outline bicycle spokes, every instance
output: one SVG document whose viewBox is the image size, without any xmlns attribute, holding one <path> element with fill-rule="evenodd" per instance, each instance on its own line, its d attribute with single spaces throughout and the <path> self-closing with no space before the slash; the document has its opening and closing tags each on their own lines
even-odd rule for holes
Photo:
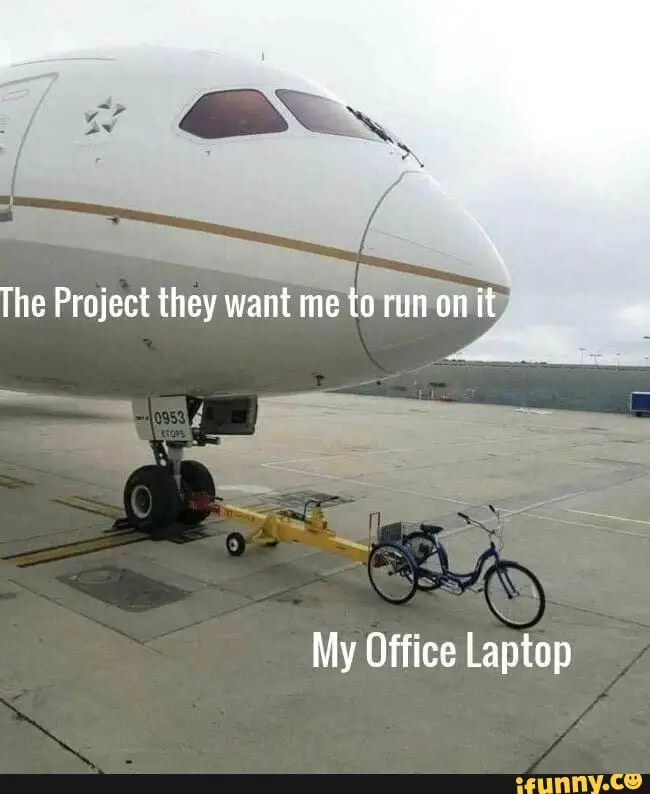
<svg viewBox="0 0 650 794">
<path fill-rule="evenodd" d="M 519 593 L 516 586 L 512 581 L 509 574 L 508 569 L 501 570 L 497 569 L 498 576 L 504 588 L 506 594 L 509 599 L 515 599 Z"/>
<path fill-rule="evenodd" d="M 508 561 L 494 566 L 486 575 L 484 583 L 484 593 L 488 606 L 494 615 L 504 624 L 514 628 L 526 628 L 535 625 L 541 618 L 545 609 L 545 595 L 537 577 L 529 570 L 517 563 Z"/>
<path fill-rule="evenodd" d="M 383 599 L 391 603 L 405 603 L 412 598 L 417 588 L 417 577 L 415 565 L 405 550 L 396 544 L 384 544 L 375 548 L 371 553 L 368 560 L 368 572 L 372 586 Z"/>
</svg>

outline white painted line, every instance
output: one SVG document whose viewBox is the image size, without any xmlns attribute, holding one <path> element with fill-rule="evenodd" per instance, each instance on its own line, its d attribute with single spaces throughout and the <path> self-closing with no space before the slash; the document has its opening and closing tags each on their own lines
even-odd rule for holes
<svg viewBox="0 0 650 794">
<path fill-rule="evenodd" d="M 468 503 L 464 500 L 459 500 L 440 496 L 436 494 L 411 491 L 405 489 L 370 483 L 363 480 L 353 479 L 332 475 L 284 466 L 270 462 L 261 464 L 262 466 L 308 477 L 312 480 L 326 479 L 359 486 L 366 488 L 374 489 L 406 495 L 442 501 L 463 505 Z"/>
<path fill-rule="evenodd" d="M 552 504 L 579 495 L 583 492 L 565 494 L 551 499 L 541 501 L 513 511 L 509 511 L 504 509 L 500 510 L 504 523 L 513 517 L 518 516 L 536 508 Z M 441 537 L 447 537 L 458 534 L 472 528 L 480 530 L 480 528 L 473 525 L 462 524 L 462 526 L 445 532 Z M 534 515 L 532 517 L 538 517 Z"/>
<path fill-rule="evenodd" d="M 416 451 L 421 448 L 407 447 L 409 448 L 384 449 L 353 452 L 340 454 L 320 455 L 290 459 L 286 459 L 270 461 L 263 465 L 275 467 L 278 464 L 286 464 L 307 462 L 314 461 L 322 461 L 334 459 L 361 457 L 376 455 L 389 454 L 400 452 L 407 452 Z"/>
<path fill-rule="evenodd" d="M 428 450 L 435 446 L 434 442 L 433 444 L 421 447 L 414 447 L 374 450 L 337 454 L 312 456 L 293 459 L 286 459 L 269 461 L 262 465 L 275 467 L 281 464 L 301 463 L 306 462 L 361 457 L 377 455 L 385 455 L 403 452 L 416 452 Z M 444 445 L 443 449 L 470 446 L 475 446 L 481 444 L 497 444 L 528 439 L 528 436 L 518 436 L 501 439 L 490 439 L 486 440 L 482 439 L 467 441 Z"/>
<path fill-rule="evenodd" d="M 571 492 L 549 499 L 541 501 L 513 511 L 503 511 L 507 517 L 522 514 L 534 509 L 566 500 L 585 493 L 585 491 L 580 491 L 578 492 Z"/>
<path fill-rule="evenodd" d="M 605 527 L 601 525 L 595 525 L 581 522 L 565 520 L 554 517 L 537 515 L 538 514 L 522 514 L 522 518 L 532 518 L 547 521 L 596 529 L 598 530 L 615 534 L 621 534 L 636 537 L 650 541 L 650 536 L 639 533 L 609 527 Z"/>
<path fill-rule="evenodd" d="M 273 489 L 265 486 L 255 485 L 226 485 L 219 483 L 217 487 L 217 491 L 230 491 L 243 492 L 253 494 L 267 494 L 274 493 Z"/>
<path fill-rule="evenodd" d="M 650 521 L 646 521 L 637 519 L 633 519 L 625 517 L 611 515 L 572 509 L 565 509 L 565 512 L 580 514 L 584 515 L 621 521 L 641 524 L 650 525 Z"/>
</svg>

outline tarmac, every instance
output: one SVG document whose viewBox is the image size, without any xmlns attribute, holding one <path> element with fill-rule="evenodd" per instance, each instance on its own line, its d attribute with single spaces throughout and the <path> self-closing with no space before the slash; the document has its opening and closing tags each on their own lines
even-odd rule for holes
<svg viewBox="0 0 650 794">
<path fill-rule="evenodd" d="M 240 558 L 227 555 L 224 536 L 241 526 L 213 517 L 194 538 L 171 534 L 162 541 L 109 531 L 121 511 L 122 487 L 131 470 L 153 461 L 147 445 L 137 439 L 128 404 L 1 394 L 0 407 L 0 773 L 400 773 L 621 774 L 644 772 L 650 745 L 650 422 L 635 417 L 321 393 L 261 401 L 258 431 L 253 437 L 225 437 L 221 446 L 195 450 L 189 455 L 209 465 L 223 499 L 267 512 L 320 494 L 330 524 L 344 537 L 367 542 L 369 513 L 380 510 L 382 522 L 432 520 L 442 523 L 453 568 L 470 569 L 487 542 L 481 530 L 466 528 L 455 514 L 461 509 L 486 518 L 489 501 L 507 512 L 504 555 L 531 568 L 544 584 L 548 606 L 543 620 L 529 632 L 533 643 L 570 643 L 571 664 L 557 674 L 551 668 L 518 666 L 507 671 L 467 665 L 468 632 L 477 650 L 486 642 L 521 642 L 521 634 L 495 621 L 480 594 L 420 593 L 404 607 L 387 604 L 372 591 L 364 566 L 298 544 L 248 548 Z M 454 667 L 370 667 L 364 649 L 371 633 L 418 633 L 423 641 L 452 642 L 459 653 Z M 314 667 L 314 632 L 359 644 L 350 670 Z"/>
</svg>

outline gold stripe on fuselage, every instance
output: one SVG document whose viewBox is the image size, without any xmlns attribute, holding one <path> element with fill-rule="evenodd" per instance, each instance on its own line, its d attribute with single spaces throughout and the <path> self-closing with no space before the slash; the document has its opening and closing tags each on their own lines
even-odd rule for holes
<svg viewBox="0 0 650 794">
<path fill-rule="evenodd" d="M 16 196 L 13 201 L 14 206 L 89 214 L 123 219 L 244 240 L 351 262 L 355 264 L 359 261 L 367 266 L 441 280 L 470 287 L 492 288 L 497 294 L 510 295 L 510 288 L 503 285 L 455 273 L 370 255 L 363 255 L 359 258 L 359 253 L 291 238 L 203 221 L 119 207 L 57 199 Z M 9 203 L 9 197 L 0 196 L 0 205 Z"/>
</svg>

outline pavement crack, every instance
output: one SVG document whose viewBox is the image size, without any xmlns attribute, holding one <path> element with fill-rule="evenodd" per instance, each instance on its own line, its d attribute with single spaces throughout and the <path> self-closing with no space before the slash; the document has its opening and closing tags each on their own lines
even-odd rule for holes
<svg viewBox="0 0 650 794">
<path fill-rule="evenodd" d="M 106 774 L 81 753 L 53 734 L 19 709 L 9 701 L 0 696 L 0 702 L 10 710 L 18 720 L 25 721 L 53 741 L 62 748 L 77 758 L 85 764 L 94 772 L 98 774 Z"/>
<path fill-rule="evenodd" d="M 578 611 L 587 614 L 608 619 L 613 621 L 636 626 L 645 629 L 650 629 L 650 623 L 644 623 L 637 620 L 625 618 L 615 615 L 598 611 L 566 602 L 558 601 L 547 599 L 547 604 L 551 604 L 557 606 Z"/>
<path fill-rule="evenodd" d="M 569 734 L 594 708 L 598 704 L 606 697 L 614 687 L 650 649 L 650 643 L 648 643 L 614 678 L 577 717 L 557 739 L 551 743 L 547 749 L 528 767 L 523 774 L 527 776 L 533 775 L 535 770 L 538 766 Z"/>
</svg>

